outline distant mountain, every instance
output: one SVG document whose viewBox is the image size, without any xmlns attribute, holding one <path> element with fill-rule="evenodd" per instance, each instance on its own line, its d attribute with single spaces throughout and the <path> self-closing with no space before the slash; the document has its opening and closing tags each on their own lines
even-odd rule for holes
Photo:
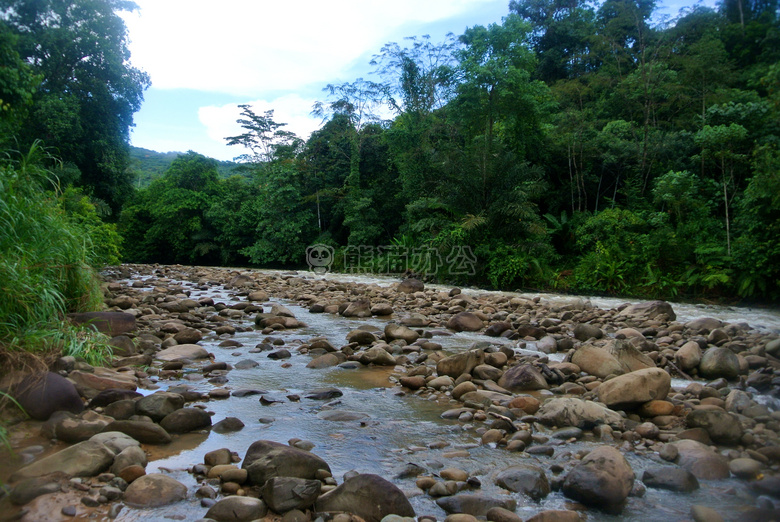
<svg viewBox="0 0 780 522">
<path fill-rule="evenodd" d="M 131 163 L 131 167 L 136 173 L 136 188 L 144 188 L 150 185 L 152 181 L 162 177 L 171 164 L 183 152 L 166 152 L 164 153 L 142 148 L 131 146 L 130 151 Z M 230 161 L 218 161 L 218 170 L 220 177 L 225 178 L 235 175 L 247 175 L 239 169 L 240 164 Z"/>
</svg>

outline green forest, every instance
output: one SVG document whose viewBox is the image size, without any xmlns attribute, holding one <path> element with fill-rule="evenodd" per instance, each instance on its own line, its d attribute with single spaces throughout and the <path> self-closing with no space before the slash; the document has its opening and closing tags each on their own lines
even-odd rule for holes
<svg viewBox="0 0 780 522">
<path fill-rule="evenodd" d="M 244 134 L 224 138 L 236 147 L 238 167 L 190 151 L 174 157 L 129 151 L 129 131 L 150 79 L 130 65 L 126 30 L 117 12 L 135 7 L 124 0 L 0 0 L 0 145 L 3 149 L 0 216 L 4 221 L 18 194 L 46 194 L 48 212 L 65 226 L 87 232 L 86 265 L 127 262 L 306 268 L 306 246 L 321 243 L 335 248 L 334 270 L 355 270 L 353 252 L 365 250 L 358 269 L 380 273 L 410 270 L 439 281 L 509 290 L 522 289 L 659 298 L 774 301 L 780 298 L 780 25 L 778 0 L 723 0 L 716 9 L 692 7 L 670 22 L 656 22 L 656 3 L 648 0 L 511 0 L 501 24 L 472 27 L 438 42 L 423 34 L 373 50 L 372 76 L 327 86 L 313 111 L 324 124 L 306 140 L 292 133 L 270 111 L 259 114 L 246 104 L 236 116 Z M 452 253 L 465 246 L 473 256 L 473 272 L 453 270 Z M 2 253 L 25 240 L 1 225 Z M 11 278 L 5 253 L 1 277 Z M 19 267 L 32 257 L 19 254 Z"/>
</svg>

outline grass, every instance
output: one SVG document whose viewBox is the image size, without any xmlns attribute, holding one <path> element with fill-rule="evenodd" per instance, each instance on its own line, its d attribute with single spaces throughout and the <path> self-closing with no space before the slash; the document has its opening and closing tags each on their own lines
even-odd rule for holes
<svg viewBox="0 0 780 522">
<path fill-rule="evenodd" d="M 99 364 L 107 360 L 111 353 L 106 337 L 88 328 L 79 328 L 66 323 L 65 314 L 69 312 L 99 310 L 104 300 L 94 265 L 97 263 L 94 246 L 87 229 L 77 224 L 58 204 L 57 198 L 60 194 L 59 180 L 47 166 L 57 164 L 37 142 L 26 154 L 7 152 L 0 159 L 0 296 L 0 376 L 15 371 L 45 369 L 55 359 L 63 354 L 79 357 L 91 364 Z"/>
</svg>

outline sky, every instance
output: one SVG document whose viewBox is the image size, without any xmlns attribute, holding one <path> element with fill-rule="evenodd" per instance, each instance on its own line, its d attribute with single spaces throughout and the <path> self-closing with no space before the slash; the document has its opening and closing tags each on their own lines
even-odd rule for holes
<svg viewBox="0 0 780 522">
<path fill-rule="evenodd" d="M 257 114 L 274 109 L 274 120 L 305 139 L 323 123 L 311 115 L 313 103 L 328 100 L 323 87 L 371 77 L 370 59 L 388 42 L 402 42 L 405 37 L 431 35 L 431 42 L 442 42 L 449 31 L 460 36 L 467 27 L 499 23 L 508 13 L 508 0 L 220 0 L 216 9 L 214 0 L 135 0 L 139 10 L 122 14 L 128 29 L 132 65 L 150 74 L 152 85 L 145 93 L 142 108 L 135 116 L 131 137 L 131 145 L 161 152 L 192 150 L 220 160 L 231 160 L 245 152 L 234 146 L 226 146 L 225 137 L 243 133 L 236 121 L 240 115 L 239 104 L 250 104 Z M 673 16 L 683 7 L 693 5 L 693 0 L 661 0 L 663 14 Z M 709 6 L 715 0 L 703 0 Z"/>
</svg>

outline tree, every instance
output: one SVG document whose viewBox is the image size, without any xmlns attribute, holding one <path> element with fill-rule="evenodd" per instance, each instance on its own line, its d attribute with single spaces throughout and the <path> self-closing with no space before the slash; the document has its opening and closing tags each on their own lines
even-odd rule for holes
<svg viewBox="0 0 780 522">
<path fill-rule="evenodd" d="M 216 231 L 207 217 L 207 213 L 214 203 L 219 192 L 216 161 L 191 151 L 174 160 L 164 177 L 153 182 L 148 188 L 138 192 L 123 210 L 120 220 L 120 230 L 126 238 L 125 251 L 129 260 L 142 262 L 189 263 L 199 262 L 209 264 L 218 260 L 219 247 L 215 241 Z"/>
<path fill-rule="evenodd" d="M 596 65 L 596 60 L 592 52 L 592 37 L 595 32 L 595 13 L 589 0 L 512 0 L 509 5 L 509 9 L 531 24 L 532 28 L 529 38 L 538 58 L 536 73 L 537 77 L 546 82 L 553 82 L 557 80 L 574 78 L 586 74 Z"/>
<path fill-rule="evenodd" d="M 724 206 L 727 247 L 727 255 L 731 256 L 730 208 L 734 193 L 736 181 L 735 176 L 736 166 L 746 160 L 746 155 L 741 153 L 741 146 L 747 135 L 747 131 L 743 126 L 733 123 L 727 126 L 723 125 L 712 126 L 707 125 L 695 135 L 695 141 L 702 149 L 701 155 L 703 159 L 710 159 L 714 161 L 720 174 Z"/>
<path fill-rule="evenodd" d="M 0 146 L 8 145 L 5 141 L 18 133 L 22 123 L 25 119 L 32 104 L 34 95 L 43 77 L 35 74 L 31 67 L 21 59 L 17 50 L 18 44 L 18 37 L 11 32 L 5 24 L 0 24 Z"/>
<path fill-rule="evenodd" d="M 94 196 L 107 202 L 115 212 L 132 191 L 132 174 L 129 169 L 128 142 L 134 114 L 140 107 L 144 90 L 150 85 L 149 76 L 129 64 L 130 55 L 125 24 L 116 12 L 136 9 L 134 2 L 121 0 L 0 0 L 0 18 L 18 37 L 18 53 L 43 80 L 33 98 L 34 108 L 25 120 L 20 136 L 23 146 L 41 138 L 48 147 L 56 147 L 62 160 L 74 164 L 80 172 L 79 185 L 86 187 Z"/>
<path fill-rule="evenodd" d="M 256 114 L 248 104 L 243 104 L 238 106 L 241 110 L 241 117 L 236 121 L 247 131 L 239 135 L 225 138 L 230 146 L 241 146 L 250 151 L 235 158 L 238 161 L 257 164 L 267 163 L 277 160 L 293 157 L 295 153 L 304 142 L 293 133 L 281 129 L 287 123 L 278 123 L 273 120 L 273 110 L 266 111 L 261 115 Z"/>
<path fill-rule="evenodd" d="M 344 136 L 349 144 L 349 171 L 344 184 L 344 224 L 349 230 L 348 244 L 357 245 L 373 245 L 381 234 L 382 230 L 378 223 L 379 219 L 362 179 L 360 166 L 363 143 L 367 135 L 363 131 L 367 126 L 379 123 L 378 110 L 382 103 L 385 90 L 380 84 L 359 78 L 355 82 L 326 86 L 324 90 L 329 93 L 330 103 L 316 102 L 312 114 L 324 118 L 339 116 L 346 117 L 350 125 L 344 126 Z"/>
</svg>

